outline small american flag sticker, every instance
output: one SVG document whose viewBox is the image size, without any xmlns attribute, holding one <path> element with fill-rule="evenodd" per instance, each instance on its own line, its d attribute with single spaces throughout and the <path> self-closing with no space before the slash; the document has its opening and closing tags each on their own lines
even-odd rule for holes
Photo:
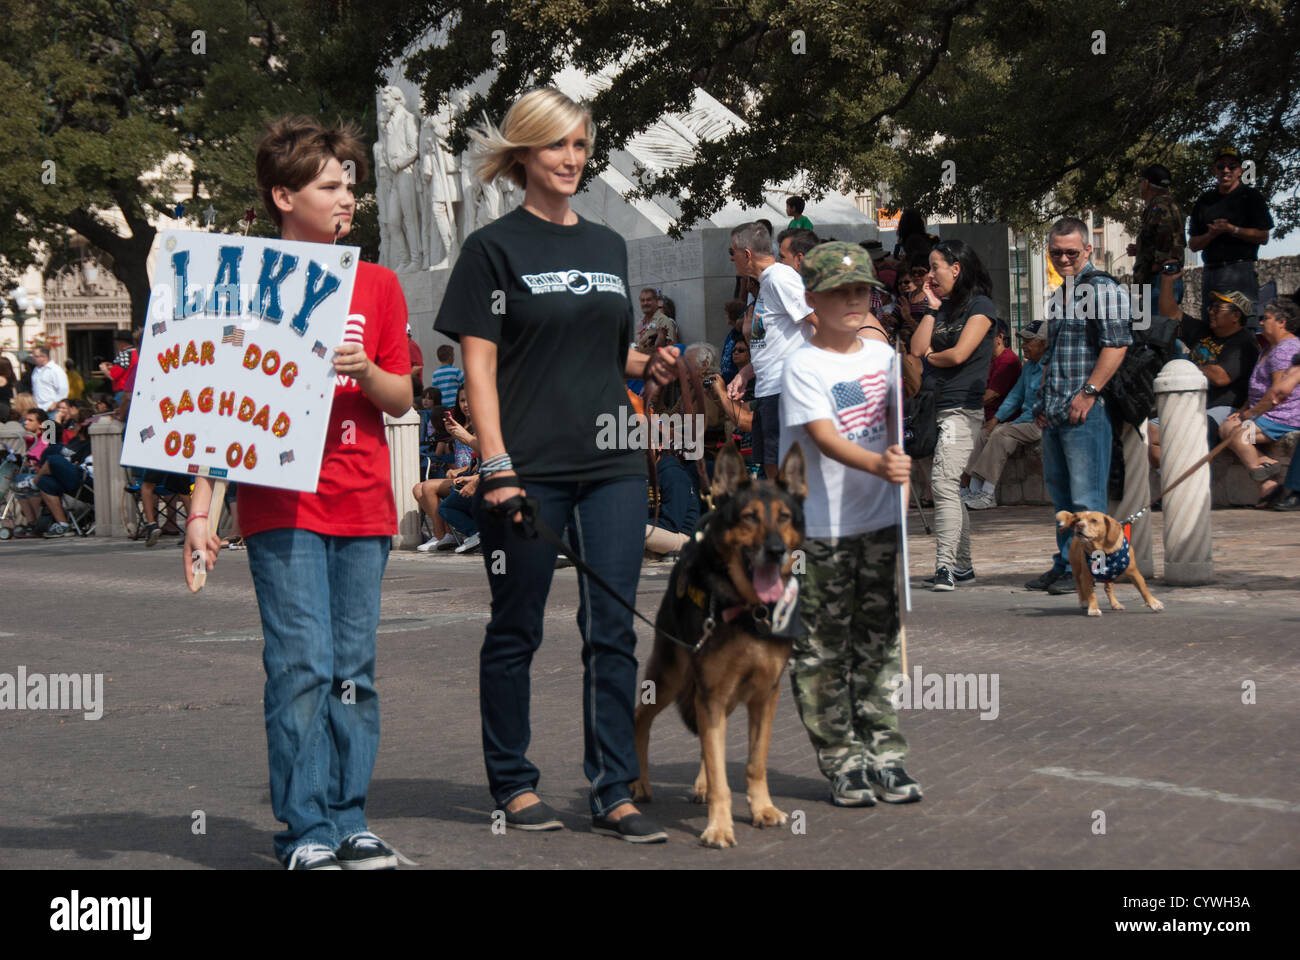
<svg viewBox="0 0 1300 960">
<path fill-rule="evenodd" d="M 163 320 L 152 325 L 152 334 L 156 336 L 164 334 L 166 330 L 166 324 Z"/>
<path fill-rule="evenodd" d="M 238 347 L 242 346 L 244 337 L 244 330 L 235 325 L 228 325 L 223 328 L 222 344 L 229 343 Z"/>
<path fill-rule="evenodd" d="M 281 466 L 294 461 L 294 454 L 292 450 L 280 453 L 279 458 Z"/>
<path fill-rule="evenodd" d="M 155 431 L 153 426 L 150 426 L 140 431 L 140 437 L 141 441 L 147 440 L 155 435 Z"/>
<path fill-rule="evenodd" d="M 322 359 L 326 356 L 326 347 L 322 342 L 316 341 L 312 349 L 312 352 Z"/>
</svg>

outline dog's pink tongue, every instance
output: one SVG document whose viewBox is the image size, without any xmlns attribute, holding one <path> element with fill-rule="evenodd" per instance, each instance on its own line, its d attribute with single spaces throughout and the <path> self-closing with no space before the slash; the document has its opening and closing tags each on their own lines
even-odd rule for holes
<svg viewBox="0 0 1300 960">
<path fill-rule="evenodd" d="M 780 574 L 780 564 L 773 563 L 757 566 L 754 571 L 753 582 L 758 598 L 765 603 L 775 603 L 781 598 L 784 588 Z"/>
</svg>

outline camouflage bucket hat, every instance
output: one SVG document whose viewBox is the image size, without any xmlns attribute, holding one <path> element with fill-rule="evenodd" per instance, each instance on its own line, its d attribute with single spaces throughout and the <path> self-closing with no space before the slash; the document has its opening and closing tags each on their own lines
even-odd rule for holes
<svg viewBox="0 0 1300 960">
<path fill-rule="evenodd" d="M 857 244 L 844 241 L 833 241 L 817 245 L 803 257 L 801 273 L 807 291 L 816 293 L 853 283 L 863 282 L 885 290 L 885 284 L 879 280 L 871 260 L 870 253 Z"/>
</svg>

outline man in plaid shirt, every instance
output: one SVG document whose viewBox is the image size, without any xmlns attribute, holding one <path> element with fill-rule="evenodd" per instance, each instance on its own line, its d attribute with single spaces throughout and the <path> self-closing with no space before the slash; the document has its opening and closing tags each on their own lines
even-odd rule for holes
<svg viewBox="0 0 1300 960">
<path fill-rule="evenodd" d="M 1077 218 L 1064 218 L 1055 222 L 1048 237 L 1048 253 L 1065 282 L 1048 307 L 1048 345 L 1042 361 L 1042 382 L 1034 407 L 1035 421 L 1042 430 L 1044 482 L 1056 511 L 1107 511 L 1107 484 L 1111 462 L 1112 426 L 1101 391 L 1117 371 L 1132 340 L 1128 298 L 1125 290 L 1109 277 L 1099 276 L 1090 261 L 1092 247 L 1086 242 L 1087 226 Z M 1025 585 L 1057 595 L 1073 592 L 1068 555 L 1072 532 L 1057 529 L 1058 549 L 1051 569 Z M 1100 330 L 1091 343 L 1087 329 L 1095 324 Z"/>
</svg>

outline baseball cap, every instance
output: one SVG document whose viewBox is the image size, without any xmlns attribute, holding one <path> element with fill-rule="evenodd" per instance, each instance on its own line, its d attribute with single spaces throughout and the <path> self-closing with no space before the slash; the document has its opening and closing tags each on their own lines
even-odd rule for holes
<svg viewBox="0 0 1300 960">
<path fill-rule="evenodd" d="M 1225 156 L 1229 156 L 1240 161 L 1241 157 L 1240 151 L 1234 145 L 1224 145 L 1219 148 L 1214 157 L 1215 161 Z"/>
<path fill-rule="evenodd" d="M 1022 340 L 1047 340 L 1047 323 L 1042 320 L 1035 320 L 1025 325 L 1021 331 L 1021 336 Z"/>
<path fill-rule="evenodd" d="M 802 262 L 801 273 L 807 291 L 816 293 L 853 283 L 862 282 L 884 289 L 885 285 L 879 280 L 871 260 L 871 255 L 858 244 L 845 241 L 831 241 L 816 246 L 805 255 Z"/>
<path fill-rule="evenodd" d="M 1166 167 L 1160 164 L 1150 164 L 1141 170 L 1141 177 L 1151 182 L 1151 185 L 1162 188 L 1168 188 L 1171 184 L 1171 173 Z"/>
<path fill-rule="evenodd" d="M 1243 318 L 1253 315 L 1253 305 L 1251 299 L 1241 291 L 1230 291 L 1226 292 L 1212 291 L 1211 295 L 1219 300 L 1230 304 L 1240 312 Z"/>
</svg>

